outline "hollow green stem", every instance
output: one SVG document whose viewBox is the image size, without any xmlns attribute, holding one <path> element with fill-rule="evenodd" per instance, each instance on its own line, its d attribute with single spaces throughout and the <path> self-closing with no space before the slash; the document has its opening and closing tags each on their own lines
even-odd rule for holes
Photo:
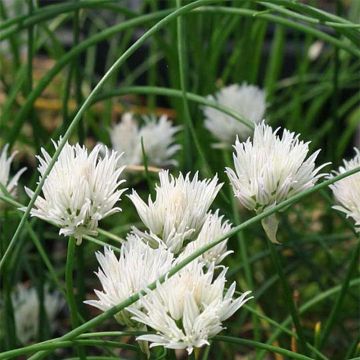
<svg viewBox="0 0 360 360">
<path fill-rule="evenodd" d="M 184 121 L 185 125 L 184 130 L 183 150 L 185 154 L 185 170 L 190 172 L 193 160 L 192 155 L 191 137 L 193 137 L 197 149 L 201 158 L 204 162 L 204 164 L 208 164 L 204 158 L 203 153 L 194 130 L 193 124 L 191 118 L 189 107 L 186 96 L 185 70 L 185 53 L 183 31 L 183 20 L 180 16 L 177 19 L 177 50 L 178 54 L 179 74 L 180 85 L 182 97 L 182 102 Z M 176 0 L 176 6 L 179 8 L 181 5 L 181 0 Z"/>
<path fill-rule="evenodd" d="M 283 289 L 287 306 L 291 314 L 292 319 L 294 323 L 299 339 L 299 347 L 301 352 L 305 352 L 306 347 L 306 343 L 302 327 L 300 321 L 298 312 L 294 303 L 292 294 L 288 283 L 286 279 L 278 253 L 275 249 L 275 245 L 271 241 L 267 241 L 269 248 L 272 260 L 275 266 L 277 272 Z"/>
<path fill-rule="evenodd" d="M 66 261 L 65 276 L 66 297 L 69 308 L 72 328 L 75 328 L 79 326 L 79 320 L 77 308 L 74 293 L 73 276 L 74 264 L 74 260 L 76 245 L 76 239 L 72 236 L 70 236 L 68 242 L 67 257 Z M 85 353 L 81 347 L 76 347 L 78 352 L 81 359 L 85 359 Z"/>
<path fill-rule="evenodd" d="M 65 275 L 66 289 L 67 301 L 69 306 L 71 321 L 73 328 L 77 327 L 79 323 L 79 320 L 77 316 L 77 312 L 76 303 L 74 295 L 73 280 L 74 256 L 75 255 L 76 239 L 72 236 L 69 237 L 68 246 L 66 264 Z"/>
</svg>

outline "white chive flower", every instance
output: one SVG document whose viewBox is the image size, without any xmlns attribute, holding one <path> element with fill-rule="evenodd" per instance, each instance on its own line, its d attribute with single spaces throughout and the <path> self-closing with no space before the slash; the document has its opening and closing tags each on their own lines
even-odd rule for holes
<svg viewBox="0 0 360 360">
<path fill-rule="evenodd" d="M 7 192 L 14 196 L 16 193 L 16 189 L 18 181 L 20 177 L 27 168 L 20 169 L 11 179 L 10 174 L 11 164 L 17 152 L 13 152 L 11 156 L 7 158 L 8 147 L 9 147 L 7 143 L 3 148 L 0 154 L 0 181 L 1 185 L 5 188 Z M 0 194 L 2 191 L 0 188 Z"/>
<path fill-rule="evenodd" d="M 337 201 L 340 204 L 332 207 L 346 214 L 347 217 L 351 217 L 355 222 L 355 228 L 357 232 L 360 232 L 360 173 L 358 172 L 338 181 L 330 186 Z M 335 172 L 335 175 L 339 175 L 356 168 L 360 166 L 360 153 L 359 149 L 355 148 L 355 157 L 348 161 L 343 160 L 343 166 L 340 166 L 337 172 Z"/>
<path fill-rule="evenodd" d="M 164 115 L 157 119 L 155 116 L 143 117 L 145 123 L 141 128 L 132 113 L 125 113 L 122 118 L 121 122 L 113 127 L 110 133 L 111 140 L 113 148 L 119 152 L 124 152 L 124 156 L 121 159 L 121 165 L 139 165 L 143 164 L 143 152 L 141 142 L 142 138 L 144 149 L 148 164 L 161 167 L 172 165 L 177 165 L 177 161 L 172 158 L 180 148 L 179 144 L 175 144 L 175 134 L 180 130 L 180 126 L 173 126 L 171 121 Z"/>
<path fill-rule="evenodd" d="M 217 102 L 218 104 L 229 108 L 241 115 L 244 119 L 249 121 L 254 124 L 258 123 L 263 119 L 266 108 L 265 92 L 256 86 L 244 83 L 241 85 L 234 84 L 223 88 L 213 96 L 208 96 L 207 99 Z M 226 145 L 233 144 L 237 136 L 243 140 L 252 134 L 253 130 L 233 117 L 221 111 L 211 107 L 205 106 L 203 110 L 205 117 L 205 126 L 213 135 L 216 138 Z"/>
<path fill-rule="evenodd" d="M 46 180 L 42 189 L 42 197 L 38 195 L 34 207 L 31 211 L 31 215 L 52 223 L 60 227 L 59 235 L 74 236 L 79 244 L 83 235 L 88 234 L 95 235 L 100 220 L 122 210 L 115 206 L 125 189 L 118 188 L 126 180 L 119 180 L 123 169 L 118 167 L 118 162 L 121 155 L 116 152 L 105 149 L 104 156 L 99 156 L 103 145 L 98 145 L 90 152 L 83 146 L 66 143 Z M 52 158 L 43 148 L 42 155 L 37 157 L 40 163 L 38 169 L 42 178 Z M 34 192 L 26 188 L 27 194 L 32 198 Z M 54 143 L 55 149 L 59 144 Z"/>
<path fill-rule="evenodd" d="M 233 156 L 235 170 L 226 167 L 226 172 L 230 180 L 235 195 L 243 206 L 250 210 L 254 210 L 259 213 L 266 209 L 275 205 L 300 192 L 312 187 L 323 174 L 318 173 L 326 164 L 316 167 L 315 162 L 320 150 L 315 152 L 307 158 L 309 151 L 309 142 L 299 141 L 299 135 L 284 129 L 282 136 L 278 136 L 279 128 L 274 131 L 271 127 L 263 123 L 256 125 L 253 138 L 241 143 L 237 138 L 234 148 L 236 152 Z M 263 226 L 271 241 L 276 242 L 277 221 L 275 215 L 263 219 Z"/>
<path fill-rule="evenodd" d="M 135 293 L 142 290 L 148 285 L 169 271 L 173 263 L 174 255 L 163 247 L 155 249 L 144 243 L 144 241 L 136 235 L 130 234 L 121 248 L 119 257 L 108 247 L 104 247 L 104 254 L 97 252 L 96 256 L 100 266 L 97 275 L 99 279 L 103 290 L 94 290 L 99 300 L 87 300 L 85 303 L 105 311 L 122 302 Z M 130 315 L 126 309 L 118 313 L 115 317 L 119 323 L 128 325 L 133 327 L 137 326 L 130 319 Z M 139 308 L 140 302 L 135 302 L 132 307 Z"/>
<path fill-rule="evenodd" d="M 212 179 L 199 180 L 196 172 L 191 180 L 189 172 L 185 177 L 181 174 L 176 178 L 170 175 L 168 171 L 162 171 L 159 173 L 160 185 L 156 185 L 156 197 L 154 201 L 149 197 L 147 205 L 134 190 L 129 197 L 135 206 L 139 216 L 150 232 L 142 234 L 150 240 L 155 236 L 159 237 L 174 254 L 179 253 L 182 249 L 185 241 L 193 240 L 197 235 L 205 221 L 207 213 L 222 185 L 218 183 L 217 175 Z"/>
<path fill-rule="evenodd" d="M 140 299 L 141 307 L 128 309 L 134 315 L 132 319 L 141 323 L 154 330 L 156 334 L 147 334 L 139 336 L 136 340 L 150 341 L 150 347 L 161 346 L 172 349 L 186 349 L 190 355 L 194 348 L 198 348 L 209 344 L 209 340 L 223 329 L 222 322 L 229 318 L 244 304 L 251 299 L 250 292 L 245 292 L 239 298 L 234 298 L 235 282 L 225 292 L 225 276 L 227 269 L 224 269 L 215 279 L 213 266 L 206 270 L 200 262 L 194 261 L 188 265 L 162 284 L 158 283 L 154 291 L 147 290 L 147 294 Z"/>
<path fill-rule="evenodd" d="M 32 340 L 37 336 L 39 327 L 39 311 L 40 304 L 36 288 L 32 287 L 28 288 L 21 284 L 19 284 L 11 295 L 14 312 L 16 331 L 17 337 L 22 344 L 25 344 Z M 56 324 L 55 320 L 56 316 L 64 305 L 64 301 L 59 292 L 50 292 L 46 286 L 44 292 L 44 306 L 48 322 L 51 331 L 55 331 Z"/>
<path fill-rule="evenodd" d="M 213 241 L 218 239 L 228 233 L 231 229 L 231 224 L 227 220 L 223 222 L 223 216 L 219 216 L 218 210 L 213 214 L 209 213 L 196 239 L 188 244 L 185 248 L 183 252 L 181 253 L 181 257 L 186 257 L 190 255 L 200 248 L 208 244 Z M 198 259 L 208 266 L 211 264 L 220 264 L 223 259 L 234 251 L 227 251 L 227 239 L 226 239 L 220 243 L 204 253 Z"/>
</svg>

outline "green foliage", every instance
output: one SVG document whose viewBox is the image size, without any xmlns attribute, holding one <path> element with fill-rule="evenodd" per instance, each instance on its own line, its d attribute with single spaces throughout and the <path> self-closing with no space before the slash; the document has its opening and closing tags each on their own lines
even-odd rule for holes
<svg viewBox="0 0 360 360">
<path fill-rule="evenodd" d="M 311 149 L 322 148 L 318 163 L 331 161 L 333 170 L 350 154 L 359 125 L 360 25 L 356 22 L 360 9 L 358 0 L 337 2 L 336 15 L 321 9 L 321 1 L 308 2 L 313 6 L 290 0 L 251 0 L 143 1 L 137 10 L 128 9 L 124 0 L 89 0 L 67 1 L 41 6 L 34 0 L 27 0 L 24 14 L 7 15 L 5 2 L 0 0 L 0 101 L 1 110 L 0 123 L 1 145 L 8 143 L 20 151 L 20 163 L 27 163 L 28 170 L 20 182 L 36 191 L 30 201 L 19 187 L 17 199 L 1 192 L 0 239 L 0 360 L 27 356 L 31 359 L 52 358 L 108 359 L 119 358 L 134 359 L 143 356 L 132 336 L 139 333 L 110 331 L 118 326 L 110 319 L 120 310 L 139 299 L 142 293 L 137 293 L 112 309 L 96 316 L 81 304 L 97 284 L 93 275 L 96 265 L 94 252 L 106 244 L 117 250 L 130 228 L 140 220 L 128 198 L 123 199 L 122 212 L 103 221 L 97 239 L 86 235 L 80 249 L 74 250 L 74 239 L 61 238 L 54 226 L 28 217 L 45 180 L 37 181 L 34 159 L 40 148 L 51 149 L 51 139 L 62 138 L 46 174 L 50 171 L 67 140 L 86 144 L 99 141 L 109 144 L 108 128 L 118 115 L 117 109 L 138 109 L 144 103 L 148 112 L 166 107 L 175 111 L 175 123 L 183 126 L 179 141 L 183 147 L 177 156 L 180 166 L 172 172 L 199 171 L 202 177 L 218 175 L 225 183 L 215 204 L 235 226 L 227 237 L 234 253 L 226 259 L 231 281 L 236 280 L 242 291 L 249 289 L 255 293 L 255 299 L 228 321 L 226 330 L 197 355 L 198 359 L 233 359 L 237 355 L 258 360 L 277 354 L 282 359 L 349 359 L 358 356 L 358 306 L 360 281 L 356 267 L 359 257 L 359 241 L 351 223 L 331 208 L 334 203 L 327 185 L 358 170 L 327 180 L 255 216 L 238 208 L 224 173 L 225 166 L 231 166 L 231 149 L 213 149 L 213 140 L 203 126 L 202 106 L 211 106 L 250 126 L 254 126 L 233 110 L 217 104 L 206 97 L 222 86 L 247 81 L 266 89 L 268 102 L 267 121 L 274 127 L 280 126 L 301 133 L 301 139 L 311 141 Z M 44 311 L 39 311 L 39 324 L 43 325 L 32 345 L 20 344 L 17 338 L 11 294 L 16 284 L 26 281 L 36 286 L 40 299 L 46 282 L 65 295 L 75 286 L 77 296 L 67 298 L 69 308 L 63 310 L 62 332 L 53 335 Z M 279 231 L 280 246 L 268 245 L 259 221 L 281 209 Z M 134 187 L 146 197 L 157 180 L 145 162 L 145 172 L 128 177 L 127 187 Z M 170 271 L 170 277 L 199 255 L 225 239 L 221 238 L 195 252 Z M 173 351 L 151 349 L 151 359 L 174 358 Z M 65 28 L 71 29 L 72 45 L 69 50 L 63 42 L 62 35 Z M 50 66 L 37 71 L 36 65 L 41 56 L 51 60 Z M 321 51 L 313 57 L 309 56 L 314 46 L 321 46 Z M 50 104 L 53 100 L 57 105 L 55 112 Z M 99 326 L 104 332 L 93 332 Z M 23 164 L 16 162 L 13 170 Z"/>
</svg>

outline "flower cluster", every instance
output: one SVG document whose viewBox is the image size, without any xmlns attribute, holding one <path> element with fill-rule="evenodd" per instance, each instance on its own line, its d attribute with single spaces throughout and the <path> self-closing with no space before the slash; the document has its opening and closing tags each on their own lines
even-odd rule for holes
<svg viewBox="0 0 360 360">
<path fill-rule="evenodd" d="M 164 114 L 158 119 L 152 116 L 148 117 L 143 117 L 145 124 L 140 128 L 132 113 L 125 113 L 122 118 L 121 122 L 113 127 L 110 133 L 111 140 L 113 148 L 120 153 L 124 152 L 124 156 L 120 160 L 121 165 L 139 165 L 143 163 L 143 155 L 142 142 L 144 149 L 148 164 L 160 167 L 172 165 L 177 165 L 177 161 L 172 158 L 179 149 L 181 147 L 175 143 L 174 135 L 180 130 L 180 126 L 173 126 Z"/>
<path fill-rule="evenodd" d="M 227 167 L 226 172 L 233 188 L 235 195 L 243 206 L 250 210 L 254 210 L 258 213 L 296 194 L 313 186 L 322 175 L 318 173 L 326 164 L 316 167 L 315 162 L 320 150 L 314 153 L 306 159 L 309 151 L 309 144 L 299 140 L 299 135 L 284 129 L 281 138 L 278 134 L 280 128 L 274 130 L 263 122 L 255 126 L 253 139 L 248 138 L 245 142 L 241 142 L 237 139 L 234 147 L 236 152 L 233 156 L 235 170 Z M 263 220 L 263 226 L 271 241 L 276 242 L 277 221 L 274 215 Z"/>
<path fill-rule="evenodd" d="M 75 237 L 80 244 L 84 234 L 95 234 L 100 220 L 122 209 L 115 207 L 125 189 L 118 188 L 126 180 L 120 180 L 120 176 L 123 169 L 118 167 L 118 162 L 121 156 L 117 152 L 105 150 L 104 156 L 99 156 L 103 145 L 97 145 L 89 154 L 85 147 L 78 144 L 73 145 L 66 143 L 50 173 L 46 178 L 42 189 L 43 197 L 37 197 L 35 207 L 31 210 L 31 215 L 53 223 L 60 227 L 59 234 Z M 38 169 L 42 178 L 48 168 L 52 157 L 42 148 L 42 156 L 37 156 L 40 164 Z M 32 190 L 26 188 L 26 192 L 31 198 L 34 194 Z M 55 149 L 59 145 L 54 143 Z"/>
<path fill-rule="evenodd" d="M 227 268 L 222 267 L 220 273 L 216 276 L 218 265 L 231 251 L 227 251 L 226 239 L 200 256 L 163 283 L 158 282 L 155 290 L 151 291 L 146 286 L 164 275 L 174 266 L 196 250 L 226 235 L 232 226 L 217 211 L 212 213 L 209 209 L 222 185 L 218 183 L 218 178 L 199 180 L 197 172 L 192 179 L 190 174 L 173 177 L 166 170 L 159 173 L 160 183 L 156 189 L 156 199 L 146 204 L 135 191 L 130 197 L 148 231 L 144 232 L 134 228 L 127 238 L 127 242 L 121 247 L 119 259 L 110 248 L 105 248 L 104 254 L 98 253 L 97 258 L 101 267 L 97 274 L 102 285 L 103 291 L 95 290 L 98 300 L 88 300 L 87 303 L 105 311 L 136 293 L 142 290 L 142 296 L 139 301 L 114 316 L 121 323 L 136 327 L 144 326 L 155 331 L 154 335 L 140 335 L 137 340 L 151 342 L 150 347 L 159 345 L 174 349 L 186 349 L 190 353 L 197 347 L 209 344 L 209 339 L 218 333 L 223 329 L 222 322 L 229 318 L 247 301 L 251 298 L 248 291 L 235 299 L 235 282 L 226 291 L 225 286 Z"/>
<path fill-rule="evenodd" d="M 246 120 L 254 124 L 258 123 L 263 119 L 266 108 L 265 92 L 254 85 L 248 85 L 244 83 L 241 85 L 234 84 L 223 88 L 213 96 L 208 96 L 208 99 L 233 110 L 243 117 Z M 233 144 L 236 138 L 245 139 L 252 134 L 252 129 L 236 119 L 227 114 L 212 107 L 206 106 L 203 110 L 205 117 L 205 127 L 222 143 L 228 145 Z"/>
</svg>

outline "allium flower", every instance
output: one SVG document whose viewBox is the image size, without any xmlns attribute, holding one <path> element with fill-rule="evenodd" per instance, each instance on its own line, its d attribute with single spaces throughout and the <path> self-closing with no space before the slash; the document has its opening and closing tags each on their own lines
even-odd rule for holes
<svg viewBox="0 0 360 360">
<path fill-rule="evenodd" d="M 155 249 L 144 243 L 138 236 L 131 234 L 121 248 L 119 259 L 110 248 L 104 248 L 104 254 L 97 252 L 96 256 L 101 268 L 98 270 L 97 275 L 104 291 L 94 290 L 99 300 L 89 300 L 84 302 L 103 311 L 107 310 L 127 299 L 128 297 L 141 290 L 169 270 L 173 262 L 173 254 L 162 247 Z M 122 324 L 134 326 L 126 309 L 118 313 L 115 317 Z M 131 306 L 139 308 L 140 304 L 137 302 Z"/>
<path fill-rule="evenodd" d="M 235 170 L 228 168 L 226 170 L 235 194 L 243 206 L 258 213 L 302 191 L 312 187 L 323 174 L 317 174 L 326 164 L 316 168 L 315 163 L 319 150 L 306 159 L 309 151 L 309 144 L 299 140 L 299 136 L 284 129 L 282 136 L 278 135 L 279 128 L 273 131 L 271 127 L 263 123 L 256 125 L 253 138 L 243 142 L 237 141 L 234 147 L 237 154 L 233 155 Z M 276 242 L 276 232 L 278 223 L 274 215 L 263 220 L 264 228 L 271 241 Z"/>
<path fill-rule="evenodd" d="M 79 244 L 84 234 L 97 234 L 98 221 L 121 210 L 119 207 L 114 207 L 125 189 L 117 189 L 125 180 L 119 180 L 123 168 L 119 168 L 117 164 L 121 155 L 114 151 L 109 152 L 106 148 L 103 158 L 99 155 L 102 145 L 97 145 L 89 154 L 86 148 L 78 144 L 73 146 L 66 143 L 55 164 L 47 178 L 42 189 L 43 197 L 39 196 L 36 200 L 35 207 L 31 210 L 31 215 L 53 223 L 60 227 L 59 235 L 74 236 Z M 42 177 L 51 160 L 50 155 L 42 148 L 43 157 L 37 156 L 40 164 L 38 169 Z M 33 197 L 33 191 L 26 189 L 28 195 Z M 56 149 L 58 145 L 54 143 Z"/>
<path fill-rule="evenodd" d="M 7 143 L 2 150 L 0 154 L 0 182 L 6 189 L 9 194 L 14 195 L 16 194 L 16 189 L 18 181 L 23 172 L 27 169 L 23 168 L 18 171 L 12 179 L 10 179 L 10 170 L 11 164 L 13 159 L 16 154 L 16 152 L 12 153 L 11 157 L 7 157 L 8 145 Z M 0 188 L 0 192 L 2 192 L 1 190 Z"/>
<path fill-rule="evenodd" d="M 177 161 L 172 158 L 176 152 L 180 149 L 180 145 L 174 144 L 174 136 L 181 128 L 173 126 L 164 114 L 158 120 L 154 117 L 144 117 L 145 125 L 140 128 L 137 122 L 131 113 L 127 113 L 123 115 L 121 122 L 113 127 L 110 135 L 113 148 L 119 152 L 124 152 L 124 156 L 121 159 L 121 165 L 139 165 L 143 163 L 143 153 L 141 143 L 141 139 L 143 139 L 144 148 L 147 159 L 149 165 L 153 165 L 161 167 L 171 165 L 177 165 Z"/>
<path fill-rule="evenodd" d="M 149 238 L 153 235 L 158 236 L 172 252 L 177 253 L 183 248 L 184 241 L 194 239 L 201 228 L 206 218 L 206 214 L 220 189 L 223 184 L 218 184 L 218 179 L 216 175 L 213 179 L 198 180 L 198 173 L 196 173 L 191 181 L 189 173 L 184 177 L 181 173 L 176 179 L 166 171 L 159 172 L 160 184 L 156 188 L 156 198 L 153 202 L 149 196 L 147 205 L 134 190 L 129 197 L 135 206 L 138 213 L 142 221 L 150 231 Z"/>
<path fill-rule="evenodd" d="M 357 232 L 360 232 L 360 173 L 358 172 L 354 174 L 338 181 L 330 186 L 332 190 L 337 201 L 340 205 L 333 206 L 334 209 L 341 211 L 345 213 L 347 217 L 351 217 L 355 222 L 355 228 Z M 360 154 L 359 149 L 355 148 L 356 154 L 354 158 L 348 161 L 343 160 L 343 166 L 340 166 L 338 172 L 335 172 L 336 175 L 342 174 L 355 168 L 360 167 Z"/>
<path fill-rule="evenodd" d="M 198 249 L 223 236 L 228 233 L 231 229 L 231 224 L 227 221 L 223 221 L 223 216 L 219 216 L 218 211 L 213 214 L 209 213 L 201 229 L 199 234 L 196 239 L 188 244 L 185 249 L 181 254 L 182 257 L 186 257 L 192 254 Z M 218 264 L 228 255 L 233 251 L 227 251 L 227 240 L 224 241 L 202 254 L 199 258 L 199 260 L 204 262 L 207 265 L 214 264 Z"/>
<path fill-rule="evenodd" d="M 29 342 L 29 341 L 37 336 L 39 327 L 39 307 L 40 305 L 38 296 L 35 287 L 27 288 L 20 283 L 16 288 L 15 292 L 12 295 L 12 304 L 13 302 L 17 338 L 24 344 Z M 61 297 L 60 293 L 56 292 L 51 293 L 48 288 L 45 287 L 44 292 L 44 305 L 48 322 L 50 324 L 52 332 L 55 328 L 56 322 L 54 321 L 56 316 L 64 305 L 64 301 Z"/>
<path fill-rule="evenodd" d="M 248 296 L 250 292 L 246 292 L 236 299 L 232 298 L 235 291 L 235 283 L 225 292 L 224 286 L 226 281 L 225 276 L 227 269 L 223 270 L 215 280 L 213 265 L 206 272 L 200 262 L 194 261 L 162 284 L 158 284 L 154 291 L 148 291 L 147 295 L 140 299 L 141 308 L 130 308 L 129 311 L 134 315 L 132 319 L 146 325 L 154 330 L 157 334 L 149 334 L 138 336 L 137 340 L 148 341 L 152 343 L 149 347 L 160 346 L 173 349 L 187 349 L 189 354 L 196 348 L 209 344 L 209 339 L 217 334 L 223 329 L 222 322 L 231 316 L 244 304 L 252 298 Z"/>
<path fill-rule="evenodd" d="M 263 118 L 266 108 L 265 92 L 254 85 L 248 85 L 244 83 L 240 86 L 235 84 L 223 88 L 213 96 L 207 98 L 234 110 L 247 120 L 255 124 L 259 123 Z M 237 136 L 243 140 L 252 134 L 252 129 L 248 127 L 236 119 L 218 110 L 211 107 L 204 107 L 203 111 L 206 118 L 205 123 L 205 127 L 218 139 L 223 143 L 228 145 L 233 144 Z"/>
</svg>

